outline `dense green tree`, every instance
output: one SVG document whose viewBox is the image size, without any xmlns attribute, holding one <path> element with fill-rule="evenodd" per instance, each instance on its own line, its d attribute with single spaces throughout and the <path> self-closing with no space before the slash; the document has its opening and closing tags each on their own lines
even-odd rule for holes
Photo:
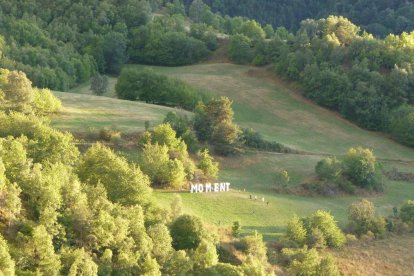
<svg viewBox="0 0 414 276">
<path fill-rule="evenodd" d="M 364 199 L 353 203 L 348 207 L 348 214 L 349 226 L 350 230 L 358 235 L 366 234 L 369 230 L 377 236 L 382 235 L 385 231 L 385 220 L 381 217 L 375 216 L 375 208 L 372 202 Z"/>
<path fill-rule="evenodd" d="M 217 179 L 219 170 L 219 163 L 214 161 L 213 157 L 210 156 L 209 152 L 206 148 L 205 150 L 198 152 L 198 156 L 200 160 L 197 166 L 203 173 L 206 178 L 209 179 L 213 179 L 211 180 Z"/>
<path fill-rule="evenodd" d="M 0 234 L 0 273 L 5 276 L 11 276 L 15 275 L 15 263 L 11 257 L 10 255 L 8 246 L 6 241 Z"/>
<path fill-rule="evenodd" d="M 163 187 L 181 188 L 185 182 L 186 174 L 183 162 L 177 159 L 170 159 L 169 153 L 169 149 L 166 145 L 152 144 L 149 143 L 145 145 L 143 150 L 141 163 L 141 167 L 144 173 L 145 173 L 150 177 L 151 181 L 154 186 Z"/>
<path fill-rule="evenodd" d="M 218 257 L 217 253 L 216 246 L 209 241 L 207 241 L 203 239 L 199 244 L 195 250 L 192 257 L 192 261 L 194 262 L 194 269 L 195 271 L 199 271 L 215 265 L 218 263 Z"/>
<path fill-rule="evenodd" d="M 55 253 L 52 241 L 52 236 L 46 232 L 46 228 L 42 225 L 33 228 L 33 233 L 26 245 L 25 254 L 26 262 L 31 265 L 25 269 L 29 271 L 40 274 L 53 275 L 58 275 L 61 267 L 61 263 L 58 255 Z"/>
<path fill-rule="evenodd" d="M 405 222 L 412 224 L 414 224 L 414 201 L 410 200 L 407 200 L 402 206 L 400 210 L 400 215 L 402 220 Z"/>
<path fill-rule="evenodd" d="M 290 240 L 296 242 L 298 246 L 302 246 L 305 245 L 307 233 L 306 229 L 305 229 L 302 221 L 295 215 L 288 223 L 286 231 L 286 237 Z"/>
<path fill-rule="evenodd" d="M 393 136 L 400 142 L 409 146 L 414 146 L 414 107 L 408 106 L 401 106 L 396 110 L 392 113 L 390 121 L 390 131 Z"/>
<path fill-rule="evenodd" d="M 170 230 L 171 236 L 173 240 L 172 244 L 174 249 L 178 250 L 185 249 L 193 249 L 197 248 L 205 235 L 205 231 L 202 223 L 200 219 L 196 217 L 188 215 L 182 215 L 175 220 L 171 225 Z"/>
<path fill-rule="evenodd" d="M 107 76 L 103 76 L 99 74 L 95 74 L 91 79 L 91 84 L 90 88 L 94 94 L 100 96 L 105 94 L 108 90 L 108 85 L 109 85 Z"/>
<path fill-rule="evenodd" d="M 66 253 L 64 257 L 64 265 L 68 270 L 64 272 L 71 276 L 75 276 L 79 275 L 86 276 L 93 276 L 98 274 L 98 266 L 92 259 L 90 255 L 86 252 L 84 248 L 80 248 L 82 249 L 77 249 Z"/>
<path fill-rule="evenodd" d="M 6 108 L 7 110 L 26 111 L 26 112 L 31 110 L 30 106 L 33 100 L 33 91 L 31 86 L 31 82 L 26 76 L 26 74 L 20 71 L 9 71 L 1 68 L 0 75 L 0 88 L 4 95 L 4 103 L 2 103 L 2 108 Z"/>
<path fill-rule="evenodd" d="M 191 262 L 189 258 L 184 250 L 181 250 L 177 251 L 173 251 L 169 258 L 164 265 L 162 270 L 165 275 L 184 275 L 190 271 L 191 269 L 192 271 L 192 266 Z"/>
<path fill-rule="evenodd" d="M 323 180 L 330 180 L 328 181 L 337 180 L 342 174 L 342 163 L 335 158 L 337 157 L 328 157 L 318 162 L 315 168 L 315 171 L 319 177 Z"/>
<path fill-rule="evenodd" d="M 230 37 L 228 52 L 229 58 L 233 61 L 240 64 L 250 63 L 253 59 L 253 55 L 252 42 L 250 38 L 242 34 L 237 34 Z"/>
<path fill-rule="evenodd" d="M 53 94 L 50 90 L 46 89 L 40 89 L 34 88 L 36 89 L 33 89 L 34 94 L 33 105 L 34 112 L 37 114 L 44 115 L 53 113 L 57 113 L 61 108 L 61 101 L 53 95 Z"/>
<path fill-rule="evenodd" d="M 165 225 L 161 224 L 155 224 L 157 225 L 150 226 L 147 231 L 149 236 L 153 242 L 153 246 L 152 251 L 153 255 L 157 260 L 158 263 L 162 265 L 166 262 L 173 250 L 172 245 L 172 239 L 168 229 Z"/>
<path fill-rule="evenodd" d="M 267 249 L 265 244 L 263 241 L 263 236 L 261 235 L 256 232 L 252 235 L 246 236 L 242 238 L 241 242 L 243 246 L 245 253 L 253 258 L 257 259 L 259 261 L 263 264 L 267 264 Z"/>
<path fill-rule="evenodd" d="M 345 175 L 353 181 L 357 185 L 361 187 L 378 189 L 380 184 L 376 177 L 376 158 L 371 150 L 359 147 L 349 149 L 343 161 L 344 165 L 344 171 Z"/>
<path fill-rule="evenodd" d="M 123 158 L 118 156 L 111 150 L 103 145 L 98 143 L 91 147 L 84 155 L 79 165 L 78 172 L 79 178 L 84 182 L 93 185 L 100 183 L 104 185 L 111 200 L 125 204 L 134 204 L 147 202 L 152 190 L 149 187 L 149 179 L 140 169 L 140 168 L 130 164 Z"/>
<path fill-rule="evenodd" d="M 220 97 L 222 98 L 212 100 L 205 104 L 200 103 L 195 110 L 195 118 L 194 129 L 196 130 L 198 138 L 202 141 L 209 141 L 215 145 L 215 150 L 219 153 L 224 155 L 236 152 L 238 147 L 239 139 L 239 128 L 233 121 L 234 113 L 231 106 L 232 105 L 232 101 L 226 97 Z"/>
</svg>

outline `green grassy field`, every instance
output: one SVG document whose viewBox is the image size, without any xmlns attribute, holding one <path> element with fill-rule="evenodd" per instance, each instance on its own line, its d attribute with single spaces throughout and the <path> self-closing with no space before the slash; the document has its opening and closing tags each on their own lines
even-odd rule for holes
<svg viewBox="0 0 414 276">
<path fill-rule="evenodd" d="M 145 121 L 149 121 L 152 126 L 160 124 L 163 120 L 166 114 L 170 111 L 174 111 L 176 109 L 160 106 L 147 104 L 143 103 L 120 100 L 102 96 L 100 97 L 89 95 L 83 93 L 73 94 L 75 93 L 54 92 L 57 97 L 63 102 L 63 110 L 52 118 L 52 125 L 63 130 L 77 133 L 96 132 L 106 126 L 114 126 L 121 131 L 125 133 L 134 133 L 145 130 Z"/>
<path fill-rule="evenodd" d="M 228 64 L 205 64 L 183 67 L 152 67 L 155 71 L 184 80 L 195 86 L 208 90 L 214 95 L 226 95 L 234 101 L 235 119 L 241 127 L 252 127 L 262 133 L 266 138 L 312 154 L 306 155 L 251 153 L 242 156 L 229 158 L 219 158 L 221 165 L 220 181 L 232 182 L 232 192 L 217 194 L 197 194 L 181 193 L 186 212 L 198 215 L 208 222 L 221 225 L 229 225 L 236 220 L 241 220 L 244 232 L 258 231 L 264 234 L 267 239 L 271 239 L 281 233 L 287 222 L 294 214 L 305 215 L 319 209 L 330 210 L 343 227 L 346 223 L 346 207 L 358 197 L 343 196 L 339 197 L 306 197 L 278 194 L 273 191 L 275 173 L 285 169 L 289 172 L 291 179 L 290 185 L 297 185 L 314 177 L 314 167 L 324 154 L 342 155 L 349 147 L 360 146 L 372 148 L 377 156 L 383 160 L 384 169 L 390 170 L 395 167 L 402 171 L 410 172 L 414 171 L 414 150 L 400 145 L 381 134 L 364 130 L 348 122 L 337 115 L 310 102 L 281 81 L 270 77 L 266 70 L 253 67 Z M 143 128 L 145 120 L 151 120 L 153 125 L 161 121 L 168 108 L 147 105 L 142 103 L 128 102 L 102 97 L 89 96 L 89 83 L 74 90 L 77 94 L 56 93 L 62 100 L 65 107 L 65 111 L 54 120 L 55 126 L 68 130 L 77 130 L 89 127 L 100 127 L 106 124 L 115 124 L 123 131 L 134 132 Z M 399 206 L 405 199 L 414 199 L 414 183 L 396 182 L 387 181 L 385 194 L 370 197 L 382 214 L 391 214 L 393 206 Z M 173 197 L 172 193 L 161 191 L 154 192 L 161 203 L 167 207 Z M 108 96 L 113 96 L 114 79 L 111 79 L 111 87 Z M 248 199 L 250 195 L 259 197 L 257 201 Z M 261 201 L 262 197 L 269 202 L 269 207 Z M 126 154 L 133 160 L 135 152 Z M 144 69 L 141 65 L 130 65 Z"/>
</svg>

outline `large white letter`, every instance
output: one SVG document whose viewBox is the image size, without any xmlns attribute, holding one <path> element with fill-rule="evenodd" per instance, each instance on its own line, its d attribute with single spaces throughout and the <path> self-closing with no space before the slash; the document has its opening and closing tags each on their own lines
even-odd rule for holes
<svg viewBox="0 0 414 276">
<path fill-rule="evenodd" d="M 211 183 L 206 183 L 205 188 L 205 192 L 212 192 L 212 187 Z"/>
<path fill-rule="evenodd" d="M 193 193 L 197 193 L 198 191 L 198 185 L 196 184 L 191 184 L 191 188 L 190 192 Z"/>
<path fill-rule="evenodd" d="M 225 192 L 226 190 L 226 183 L 220 183 L 220 192 Z"/>
<path fill-rule="evenodd" d="M 198 184 L 198 191 L 199 193 L 203 193 L 204 191 L 204 185 L 202 184 Z"/>
<path fill-rule="evenodd" d="M 229 191 L 230 190 L 229 186 L 230 188 L 230 183 L 227 182 L 226 185 L 226 191 Z"/>
<path fill-rule="evenodd" d="M 214 192 L 219 192 L 219 184 L 218 183 L 214 183 Z"/>
</svg>

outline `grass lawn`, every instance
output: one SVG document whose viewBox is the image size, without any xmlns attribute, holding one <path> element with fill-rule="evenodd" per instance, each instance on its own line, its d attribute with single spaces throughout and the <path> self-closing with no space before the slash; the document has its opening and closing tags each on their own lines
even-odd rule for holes
<svg viewBox="0 0 414 276">
<path fill-rule="evenodd" d="M 174 111 L 176 109 L 161 106 L 129 101 L 115 99 L 103 96 L 99 97 L 80 93 L 76 94 L 72 93 L 54 92 L 57 97 L 63 102 L 63 110 L 52 118 L 52 125 L 60 129 L 78 133 L 91 132 L 95 132 L 106 126 L 114 126 L 121 131 L 125 133 L 136 133 L 145 129 L 145 121 L 150 121 L 150 125 L 153 126 L 160 124 L 163 120 L 166 114 L 170 111 Z"/>
<path fill-rule="evenodd" d="M 339 117 L 337 114 L 322 108 L 305 99 L 296 91 L 281 81 L 269 76 L 269 72 L 255 67 L 227 64 L 203 64 L 183 67 L 152 67 L 155 71 L 184 80 L 197 87 L 206 89 L 214 95 L 226 95 L 234 101 L 235 119 L 241 127 L 252 127 L 260 132 L 267 138 L 313 154 L 301 155 L 258 153 L 249 153 L 242 156 L 229 158 L 219 158 L 221 165 L 220 181 L 231 182 L 232 192 L 217 194 L 199 194 L 181 193 L 185 207 L 185 211 L 199 216 L 208 222 L 227 226 L 236 220 L 240 220 L 245 233 L 257 230 L 265 235 L 268 240 L 275 238 L 282 232 L 287 222 L 293 214 L 306 215 L 318 209 L 329 209 L 343 227 L 346 223 L 346 207 L 358 198 L 349 196 L 333 197 L 302 197 L 290 195 L 278 194 L 273 191 L 275 173 L 281 170 L 288 170 L 291 180 L 290 185 L 297 185 L 314 177 L 314 167 L 324 154 L 343 155 L 349 147 L 361 146 L 371 148 L 382 161 L 385 169 L 389 170 L 395 167 L 404 172 L 414 172 L 414 149 L 405 147 L 389 139 L 381 134 L 364 130 Z M 90 96 L 89 83 L 72 90 L 76 94 L 56 93 L 65 107 L 64 111 L 52 120 L 55 126 L 68 131 L 85 131 L 92 128 L 98 129 L 106 125 L 116 125 L 120 130 L 130 133 L 143 130 L 145 120 L 150 120 L 152 126 L 160 123 L 170 108 L 94 96 Z M 370 197 L 381 214 L 391 214 L 393 206 L 399 206 L 405 199 L 414 199 L 414 183 L 387 181 L 385 194 Z M 155 195 L 165 207 L 173 200 L 173 193 L 162 191 L 155 191 Z M 108 96 L 113 98 L 115 79 L 111 78 Z M 135 152 L 127 152 L 125 156 L 134 161 Z M 248 199 L 250 194 L 259 197 L 257 201 Z M 260 200 L 263 196 L 269 203 L 269 207 Z M 129 65 L 144 69 L 142 65 Z"/>
</svg>

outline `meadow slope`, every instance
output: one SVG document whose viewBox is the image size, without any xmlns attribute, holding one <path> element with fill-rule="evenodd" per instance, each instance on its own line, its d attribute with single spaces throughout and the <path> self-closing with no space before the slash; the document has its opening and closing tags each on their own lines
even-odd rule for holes
<svg viewBox="0 0 414 276">
<path fill-rule="evenodd" d="M 336 114 L 318 106 L 303 98 L 296 90 L 291 88 L 282 81 L 272 78 L 266 70 L 254 67 L 228 64 L 202 64 L 182 67 L 152 67 L 155 71 L 183 80 L 208 91 L 214 95 L 225 95 L 234 100 L 235 120 L 242 127 L 252 127 L 262 133 L 267 139 L 280 142 L 296 149 L 309 153 L 300 155 L 290 154 L 256 153 L 252 152 L 241 156 L 226 158 L 219 158 L 221 165 L 220 180 L 231 182 L 233 190 L 225 194 L 196 194 L 182 193 L 185 210 L 215 224 L 222 225 L 229 225 L 236 220 L 240 220 L 246 233 L 257 229 L 269 239 L 280 234 L 292 214 L 305 215 L 319 209 L 330 210 L 342 226 L 346 224 L 346 206 L 359 198 L 354 196 L 328 197 L 304 197 L 274 193 L 274 173 L 286 169 L 291 177 L 291 186 L 303 183 L 315 177 L 314 170 L 316 163 L 326 155 L 343 155 L 349 147 L 360 146 L 371 148 L 382 161 L 385 171 L 395 167 L 402 171 L 414 171 L 414 149 L 404 147 L 381 134 L 364 130 L 343 119 Z M 105 124 L 119 124 L 121 130 L 128 132 L 135 132 L 143 129 L 144 121 L 150 118 L 154 125 L 161 121 L 168 108 L 152 106 L 141 103 L 121 101 L 104 97 L 98 98 L 84 94 L 90 94 L 87 84 L 72 91 L 79 95 L 56 93 L 62 100 L 68 115 L 63 114 L 54 121 L 54 125 L 68 130 L 77 129 L 82 118 L 92 118 L 87 114 L 77 114 L 86 110 L 94 115 L 94 109 L 102 107 L 109 114 L 102 114 L 102 120 L 85 121 L 81 124 L 101 127 Z M 391 214 L 393 206 L 399 206 L 404 199 L 414 199 L 414 183 L 387 181 L 386 193 L 369 197 L 383 214 Z M 156 190 L 156 195 L 162 204 L 167 206 L 173 198 L 173 193 Z M 113 78 L 107 96 L 113 96 L 115 82 Z M 248 199 L 250 195 L 259 197 L 257 201 Z M 136 153 L 131 152 L 127 155 L 133 160 Z M 269 202 L 269 207 L 261 201 L 262 197 Z M 130 65 L 142 69 L 146 66 Z"/>
</svg>

